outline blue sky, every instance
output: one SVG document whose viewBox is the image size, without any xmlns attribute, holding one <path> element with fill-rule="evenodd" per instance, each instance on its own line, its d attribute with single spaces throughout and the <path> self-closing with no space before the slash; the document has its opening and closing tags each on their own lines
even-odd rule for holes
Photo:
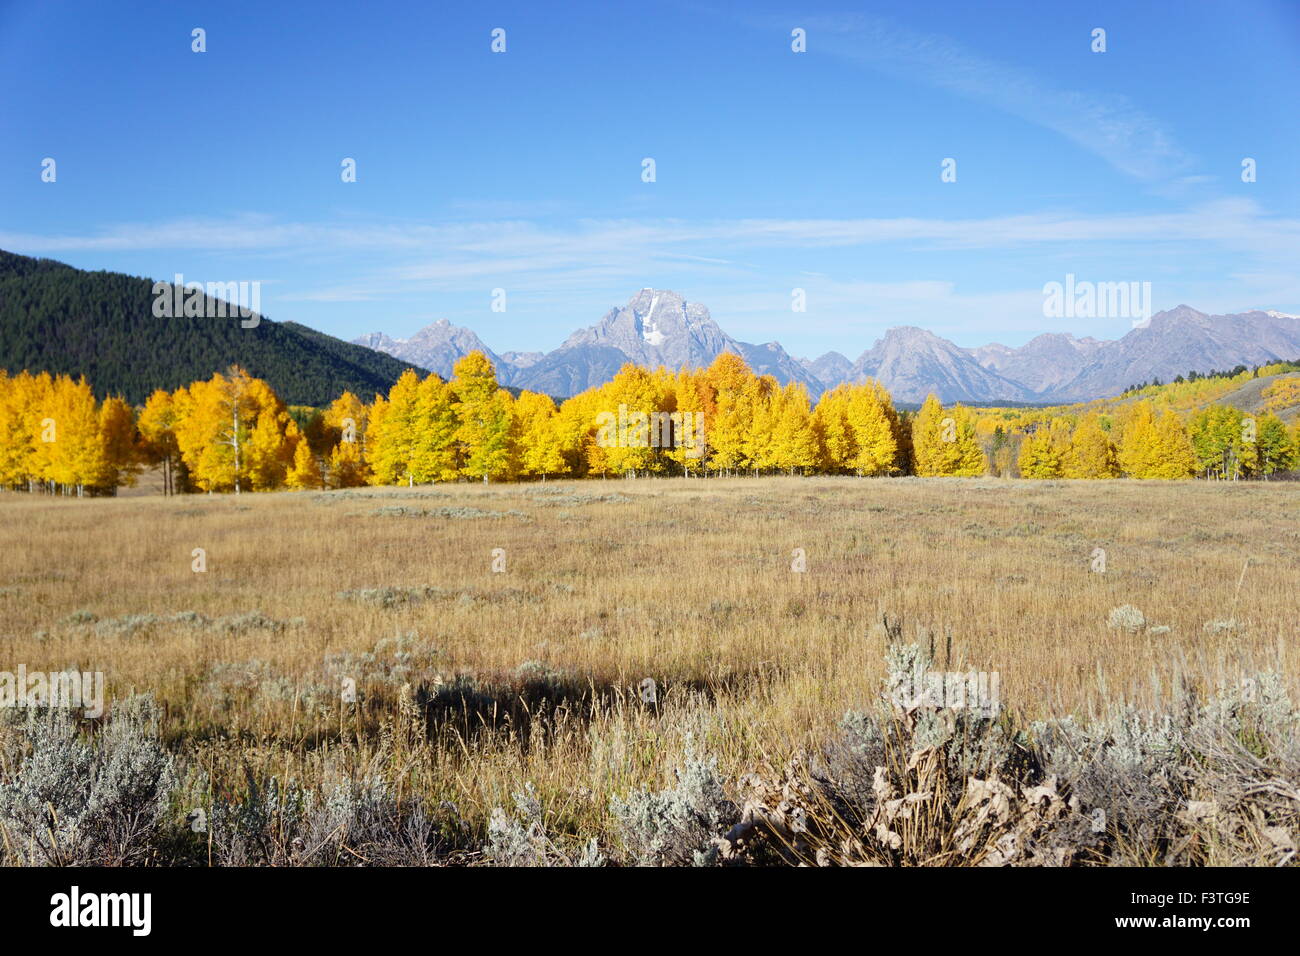
<svg viewBox="0 0 1300 956">
<path fill-rule="evenodd" d="M 969 347 L 997 340 L 1014 346 L 1045 330 L 1115 339 L 1130 329 L 1129 319 L 1045 319 L 1042 286 L 1072 273 L 1081 281 L 1150 281 L 1156 310 L 1184 302 L 1211 313 L 1256 307 L 1300 313 L 1300 3 L 1292 1 L 729 4 L 341 4 L 47 2 L 0 3 L 0 249 L 170 280 L 261 281 L 263 312 L 347 338 L 378 329 L 401 337 L 440 317 L 473 328 L 493 349 L 547 350 L 646 286 L 674 289 L 709 308 L 723 329 L 748 342 L 779 341 L 796 356 L 836 349 L 854 358 L 891 325 L 917 324 Z M 207 53 L 191 52 L 192 28 L 206 29 Z M 357 160 L 357 183 L 340 181 L 344 157 Z M 1242 158 L 1257 160 L 1257 182 L 1241 182 Z M 807 312 L 791 312 L 791 289 L 806 289 Z M 492 29 L 506 30 L 506 53 L 490 52 Z M 57 160 L 57 182 L 41 182 L 43 158 Z M 793 28 L 807 31 L 807 53 L 791 51 Z M 957 182 L 942 183 L 940 163 L 957 160 Z M 1093 28 L 1106 29 L 1106 53 L 1091 52 Z M 641 182 L 643 158 L 656 160 L 656 182 Z M 490 310 L 494 288 L 506 289 L 506 312 Z"/>
</svg>

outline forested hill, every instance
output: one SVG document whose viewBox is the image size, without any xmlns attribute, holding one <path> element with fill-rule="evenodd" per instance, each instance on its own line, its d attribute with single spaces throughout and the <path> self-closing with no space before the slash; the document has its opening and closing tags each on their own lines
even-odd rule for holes
<svg viewBox="0 0 1300 956">
<path fill-rule="evenodd" d="M 276 323 L 264 318 L 253 328 L 242 328 L 239 318 L 160 318 L 153 315 L 153 280 L 104 271 L 86 272 L 49 259 L 36 259 L 0 251 L 0 369 L 85 376 L 100 397 L 117 394 L 138 405 L 156 388 L 175 389 L 239 363 L 253 376 L 267 380 L 280 397 L 290 404 L 325 405 L 347 389 L 368 401 L 377 392 L 386 392 L 410 363 L 331 337 L 295 323 Z"/>
</svg>

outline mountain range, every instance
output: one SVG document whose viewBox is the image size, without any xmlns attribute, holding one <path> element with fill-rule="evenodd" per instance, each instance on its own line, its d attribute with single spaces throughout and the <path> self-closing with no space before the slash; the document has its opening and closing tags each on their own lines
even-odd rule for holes
<svg viewBox="0 0 1300 956">
<path fill-rule="evenodd" d="M 98 395 L 119 394 L 138 404 L 155 388 L 174 389 L 238 363 L 269 382 L 288 403 L 320 406 L 348 389 L 364 397 L 386 391 L 403 371 L 414 366 L 448 377 L 457 358 L 480 349 L 493 361 L 503 386 L 565 397 L 608 381 L 624 363 L 666 368 L 707 367 L 722 351 L 738 354 L 758 373 L 804 384 L 813 396 L 839 384 L 874 377 L 886 385 L 900 404 L 917 404 L 931 391 L 945 402 L 996 403 L 1058 403 L 1112 396 L 1135 384 L 1187 374 L 1300 358 L 1300 317 L 1270 310 L 1211 316 L 1184 305 L 1159 313 L 1113 342 L 1046 332 L 1015 348 L 996 343 L 968 349 L 918 327 L 893 327 L 854 360 L 832 351 L 812 360 L 792 357 L 777 341 L 754 345 L 734 338 L 715 323 L 706 307 L 667 290 L 641 289 L 623 306 L 610 309 L 595 325 L 575 331 L 551 352 L 494 351 L 472 331 L 441 320 L 402 340 L 377 332 L 348 343 L 297 323 L 261 320 L 250 328 L 235 318 L 163 318 L 153 315 L 153 281 L 120 273 L 80 270 L 55 261 L 0 252 L 0 369 L 86 376 Z"/>
<path fill-rule="evenodd" d="M 403 340 L 377 332 L 352 341 L 447 377 L 458 357 L 480 348 L 495 363 L 501 383 L 563 398 L 605 383 L 627 362 L 650 367 L 707 367 L 722 351 L 741 355 L 757 374 L 772 374 L 780 383 L 802 382 L 814 396 L 839 384 L 873 378 L 882 382 L 899 403 L 917 404 L 933 391 L 942 401 L 1048 403 L 1089 400 L 1118 394 L 1131 385 L 1154 380 L 1168 381 L 1189 371 L 1206 372 L 1300 358 L 1300 317 L 1270 310 L 1211 316 L 1184 305 L 1156 314 L 1115 341 L 1047 332 L 1018 347 L 992 344 L 966 349 L 921 328 L 906 326 L 892 328 L 855 360 L 833 351 L 811 360 L 794 358 L 777 342 L 754 345 L 734 339 L 720 328 L 704 305 L 688 302 L 676 292 L 646 288 L 634 295 L 625 306 L 610 309 L 595 325 L 574 332 L 556 349 L 547 353 L 494 352 L 473 332 L 442 320 Z"/>
</svg>

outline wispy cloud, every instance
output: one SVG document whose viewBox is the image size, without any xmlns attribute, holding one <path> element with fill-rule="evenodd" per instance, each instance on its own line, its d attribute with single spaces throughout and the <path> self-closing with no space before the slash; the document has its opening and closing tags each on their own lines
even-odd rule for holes
<svg viewBox="0 0 1300 956">
<path fill-rule="evenodd" d="M 191 253 L 245 261 L 263 273 L 280 264 L 330 277 L 325 283 L 284 282 L 276 300 L 286 303 L 383 303 L 385 311 L 426 310 L 429 303 L 460 295 L 486 303 L 489 288 L 509 287 L 514 302 L 558 315 L 607 308 L 631 290 L 649 284 L 692 290 L 754 337 L 834 341 L 849 327 L 861 335 L 896 324 L 922 325 L 961 341 L 989 329 L 1041 331 L 1041 284 L 1071 271 L 1115 269 L 1129 248 L 1163 291 L 1208 310 L 1229 310 L 1254 304 L 1280 308 L 1296 301 L 1293 263 L 1300 260 L 1300 220 L 1267 214 L 1251 201 L 1233 199 L 1162 213 L 1093 215 L 1058 211 L 973 219 L 924 218 L 643 220 L 606 219 L 550 224 L 521 220 L 438 223 L 279 222 L 265 216 L 121 225 L 86 235 L 0 234 L 0 248 L 53 256 L 76 251 L 159 251 L 173 262 Z M 965 250 L 1015 250 L 1028 253 L 1036 271 L 1020 270 L 1010 289 L 958 283 L 942 264 Z M 874 260 L 856 249 L 908 255 L 916 265 L 896 278 L 851 263 Z M 810 310 L 792 327 L 788 295 L 791 285 L 807 289 Z M 1224 269 L 1199 270 L 1191 262 L 1223 262 Z M 935 251 L 937 256 L 909 256 L 913 252 Z"/>
<path fill-rule="evenodd" d="M 918 32 L 881 18 L 858 14 L 808 19 L 805 24 L 818 50 L 903 79 L 947 90 L 1056 132 L 1128 175 L 1146 182 L 1162 181 L 1193 164 L 1189 157 L 1162 123 L 1125 97 L 1084 92 L 1057 87 L 1026 69 L 983 56 L 948 36 Z"/>
<path fill-rule="evenodd" d="M 1056 212 L 964 219 L 919 218 L 646 220 L 642 219 L 591 219 L 551 226 L 525 221 L 438 224 L 279 223 L 258 215 L 233 220 L 183 220 L 153 224 L 123 224 L 92 234 L 41 235 L 26 233 L 0 233 L 0 247 L 31 254 L 55 254 L 72 251 L 183 249 L 334 254 L 409 253 L 409 260 L 394 267 L 393 275 L 411 280 L 473 273 L 534 271 L 649 257 L 726 268 L 737 266 L 734 249 L 843 247 L 884 243 L 915 243 L 929 248 L 982 249 L 1088 242 L 1202 242 L 1278 248 L 1288 254 L 1300 251 L 1300 219 L 1267 215 L 1251 200 L 1232 198 L 1165 213 L 1094 215 Z"/>
</svg>

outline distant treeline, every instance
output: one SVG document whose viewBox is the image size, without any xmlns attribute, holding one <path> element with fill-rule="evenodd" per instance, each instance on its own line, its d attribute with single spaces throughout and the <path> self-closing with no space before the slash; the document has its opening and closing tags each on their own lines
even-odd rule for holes
<svg viewBox="0 0 1300 956">
<path fill-rule="evenodd" d="M 81 495 L 109 493 L 133 482 L 144 467 L 161 467 L 167 490 L 225 492 L 427 483 L 648 475 L 824 474 L 1076 478 L 1234 479 L 1277 475 L 1300 467 L 1300 420 L 1289 428 L 1274 411 L 1300 405 L 1300 377 L 1278 379 L 1262 394 L 1271 409 L 1252 416 L 1225 405 L 1209 405 L 1184 416 L 1147 398 L 1097 409 L 973 409 L 959 405 L 947 408 L 931 395 L 916 412 L 898 411 L 885 387 L 871 380 L 826 391 L 813 406 L 804 386 L 754 374 L 739 356 L 723 353 L 708 369 L 652 370 L 626 364 L 610 382 L 562 402 L 526 390 L 516 395 L 498 386 L 491 362 L 479 351 L 457 362 L 451 380 L 407 370 L 388 391 L 366 402 L 348 390 L 324 408 L 285 405 L 268 383 L 237 367 L 173 391 L 155 390 L 139 409 L 114 396 L 98 401 L 86 379 L 0 372 L 0 487 Z"/>
<path fill-rule="evenodd" d="M 1266 374 L 1275 374 L 1300 371 L 1300 360 L 1290 360 L 1262 365 L 1248 366 L 1240 364 L 1229 370 L 1222 371 L 1214 370 L 1203 373 L 1194 370 L 1176 376 L 1170 384 L 1194 383 L 1205 380 L 1222 380 L 1239 378 L 1249 372 L 1251 377 L 1258 377 L 1262 370 Z M 1126 397 L 1153 388 L 1158 388 L 1165 384 L 1157 377 L 1148 382 L 1128 386 L 1120 395 Z"/>
</svg>

